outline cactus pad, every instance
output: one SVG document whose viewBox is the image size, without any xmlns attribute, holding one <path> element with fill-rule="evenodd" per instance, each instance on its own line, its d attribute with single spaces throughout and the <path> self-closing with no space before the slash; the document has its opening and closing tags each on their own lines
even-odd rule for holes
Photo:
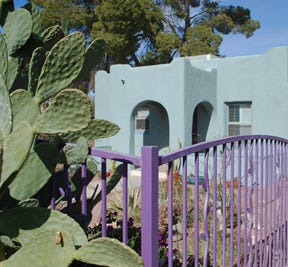
<svg viewBox="0 0 288 267">
<path fill-rule="evenodd" d="M 3 163 L 1 177 L 1 181 L 0 185 L 2 185 L 9 176 L 20 169 L 26 159 L 33 141 L 33 132 L 31 127 L 29 123 L 25 121 L 22 121 L 14 128 L 12 133 L 8 137 L 4 139 L 3 146 Z"/>
<path fill-rule="evenodd" d="M 25 120 L 32 125 L 34 125 L 33 124 L 40 114 L 40 110 L 38 105 L 35 101 L 34 99 L 29 92 L 23 89 L 19 89 L 11 93 L 12 114 L 13 116 L 13 126 L 17 125 L 17 123 L 18 123 Z"/>
<path fill-rule="evenodd" d="M 44 43 L 45 50 L 49 51 L 56 43 L 62 39 L 65 35 L 62 30 L 62 29 L 59 25 L 55 25 L 48 28 L 43 32 L 41 36 Z"/>
<path fill-rule="evenodd" d="M 68 267 L 73 260 L 73 253 L 75 250 L 75 246 L 73 241 L 73 237 L 67 232 L 63 230 L 55 228 L 41 232 L 35 235 L 31 242 L 21 248 L 13 255 L 7 260 L 2 263 L 6 267 L 19 267 L 20 262 L 22 267 L 40 267 L 47 266 Z M 61 240 L 60 244 L 57 244 L 56 235 L 60 235 Z"/>
<path fill-rule="evenodd" d="M 0 74 L 0 77 L 0 123 L 0 131 L 2 134 L 2 136 L 6 136 L 7 135 L 11 132 L 12 126 L 12 117 L 11 104 L 8 92 L 5 84 L 3 79 Z"/>
<path fill-rule="evenodd" d="M 89 124 L 87 128 L 84 129 L 79 132 L 75 132 L 66 134 L 61 134 L 61 135 L 65 141 L 74 143 L 78 140 L 76 139 L 80 136 L 83 136 L 89 140 L 93 140 L 112 136 L 118 133 L 120 129 L 117 125 L 113 123 L 106 120 L 96 119 L 97 120 L 92 120 Z"/>
<path fill-rule="evenodd" d="M 45 52 L 43 48 L 42 47 L 38 47 L 33 51 L 32 56 L 30 62 L 29 70 L 29 74 L 28 91 L 29 91 L 33 94 L 31 95 L 35 95 L 36 90 L 40 73 L 45 60 Z"/>
<path fill-rule="evenodd" d="M 70 217 L 60 212 L 38 207 L 18 207 L 11 209 L 7 210 L 0 213 L 0 225 L 1 233 L 10 237 L 24 246 L 28 244 L 32 240 L 34 236 L 40 232 L 60 228 L 68 232 L 73 236 L 74 240 L 76 246 L 81 246 L 87 243 L 87 238 L 84 232 L 78 223 L 77 223 Z"/>
<path fill-rule="evenodd" d="M 88 79 L 89 77 L 90 71 L 92 71 L 94 67 L 95 68 L 97 64 L 101 62 L 101 61 L 104 57 L 105 50 L 105 43 L 103 39 L 95 39 L 89 46 L 86 50 L 85 53 L 84 62 L 83 67 L 79 76 L 79 79 Z"/>
<path fill-rule="evenodd" d="M 8 14 L 5 23 L 3 27 L 5 34 L 6 41 L 9 54 L 9 55 L 13 55 L 14 54 L 24 46 L 30 37 L 32 30 L 32 19 L 30 14 L 26 9 L 20 8 Z"/>
<path fill-rule="evenodd" d="M 34 37 L 39 38 L 40 38 L 42 30 L 41 23 L 41 13 L 37 6 L 35 4 L 31 3 L 26 3 L 28 4 L 24 5 L 24 8 L 29 11 L 32 17 L 32 33 Z"/>
<path fill-rule="evenodd" d="M 7 71 L 8 61 L 7 57 L 8 53 L 6 45 L 5 40 L 2 34 L 0 34 L 0 74 L 4 80 L 5 78 L 6 80 Z"/>
<path fill-rule="evenodd" d="M 10 91 L 19 72 L 19 58 L 16 58 L 10 57 L 8 61 L 8 70 L 6 78 L 6 82 L 7 90 Z"/>
<path fill-rule="evenodd" d="M 10 195 L 15 199 L 20 200 L 24 200 L 29 198 L 36 194 L 48 181 L 54 172 L 56 164 L 55 160 L 58 155 L 59 151 L 54 145 L 47 143 L 42 143 L 34 147 L 34 151 L 30 153 L 24 165 L 18 173 L 9 187 L 10 191 Z M 35 174 L 35 169 L 37 171 Z"/>
<path fill-rule="evenodd" d="M 84 163 L 86 160 L 88 156 L 88 143 L 86 138 L 82 137 L 80 137 L 77 142 L 75 147 L 72 148 L 68 146 L 64 148 L 65 155 L 66 159 L 66 164 L 70 165 L 73 164 L 80 163 Z"/>
<path fill-rule="evenodd" d="M 83 34 L 75 32 L 59 41 L 49 52 L 46 59 L 41 71 L 40 75 L 36 94 L 40 101 L 43 101 L 50 97 L 54 95 L 62 89 L 70 85 L 78 76 L 83 64 L 84 59 L 85 45 L 85 40 Z"/>
<path fill-rule="evenodd" d="M 62 132 L 66 133 L 70 131 L 75 131 L 80 130 L 88 126 L 91 119 L 91 107 L 87 95 L 79 90 L 75 89 L 65 89 L 60 92 L 55 98 L 51 104 L 40 116 L 34 125 L 37 133 L 49 133 L 54 134 Z"/>
<path fill-rule="evenodd" d="M 74 252 L 74 257 L 75 259 L 83 262 L 102 266 L 117 267 L 137 267 L 144 266 L 143 262 L 140 256 L 133 250 L 119 241 L 115 239 L 107 238 L 100 238 L 93 240 Z"/>
</svg>

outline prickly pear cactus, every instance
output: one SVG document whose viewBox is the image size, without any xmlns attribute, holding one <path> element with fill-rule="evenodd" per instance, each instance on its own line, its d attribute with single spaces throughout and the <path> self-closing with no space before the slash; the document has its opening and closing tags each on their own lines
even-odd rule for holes
<svg viewBox="0 0 288 267">
<path fill-rule="evenodd" d="M 99 246 L 114 251 L 109 257 L 118 253 L 124 255 L 123 261 L 125 266 L 143 266 L 141 259 L 136 253 L 115 241 L 99 239 L 90 244 L 84 232 L 76 221 L 70 217 L 61 213 L 44 208 L 36 207 L 41 202 L 35 198 L 55 173 L 55 165 L 60 162 L 67 164 L 87 162 L 88 153 L 87 139 L 103 138 L 116 134 L 119 130 L 118 126 L 105 120 L 92 120 L 91 106 L 87 95 L 77 89 L 69 88 L 74 81 L 89 71 L 92 56 L 97 62 L 103 55 L 103 44 L 101 40 L 94 41 L 87 50 L 84 35 L 76 31 L 66 37 L 59 26 L 52 27 L 41 34 L 40 14 L 33 4 L 28 4 L 23 8 L 14 11 L 13 1 L 7 0 L 0 0 L 0 17 L 4 33 L 0 35 L 0 204 L 9 200 L 9 205 L 1 205 L 0 216 L 0 267 L 3 262 L 4 267 L 23 266 L 68 266 L 75 259 L 83 262 L 116 266 L 115 262 L 108 264 L 112 258 L 103 257 L 103 252 L 94 255 L 100 260 L 91 259 L 91 251 L 97 252 Z M 76 146 L 71 149 L 64 149 L 61 145 L 52 142 L 53 138 L 63 136 L 65 141 L 75 142 Z M 117 184 L 121 177 L 120 167 L 118 167 L 107 185 L 108 192 Z M 5 260 L 4 246 L 13 247 L 17 252 Z M 50 138 L 49 142 L 43 143 L 38 143 L 40 134 L 47 134 Z M 26 64 L 26 76 L 21 77 L 23 70 L 19 62 Z M 80 199 L 80 188 L 76 185 L 75 198 Z M 21 84 L 27 77 L 27 82 Z M 87 66 L 83 67 L 85 61 Z"/>
<path fill-rule="evenodd" d="M 5 36 L 9 55 L 13 55 L 14 54 L 22 48 L 28 40 L 29 39 L 32 32 L 32 18 L 29 12 L 25 9 L 21 8 L 10 13 L 8 15 L 5 22 L 3 29 L 6 34 Z M 19 23 L 20 20 L 23 23 Z"/>
</svg>

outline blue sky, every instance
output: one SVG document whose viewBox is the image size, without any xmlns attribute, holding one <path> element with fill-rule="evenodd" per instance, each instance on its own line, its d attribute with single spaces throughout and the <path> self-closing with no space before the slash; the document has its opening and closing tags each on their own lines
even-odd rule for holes
<svg viewBox="0 0 288 267">
<path fill-rule="evenodd" d="M 237 56 L 257 54 L 263 54 L 270 48 L 278 46 L 288 46 L 288 0 L 278 0 L 274 1 L 268 0 L 221 0 L 224 5 L 228 4 L 239 5 L 250 9 L 252 18 L 260 21 L 261 27 L 251 38 L 247 38 L 241 35 L 234 35 L 224 36 L 222 44 L 220 48 L 220 54 L 228 56 Z M 17 9 L 28 1 L 26 0 L 13 0 Z"/>
</svg>

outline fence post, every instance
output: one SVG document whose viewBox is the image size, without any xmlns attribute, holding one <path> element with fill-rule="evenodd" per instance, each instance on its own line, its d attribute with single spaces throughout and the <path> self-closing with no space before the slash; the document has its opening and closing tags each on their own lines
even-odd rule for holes
<svg viewBox="0 0 288 267">
<path fill-rule="evenodd" d="M 158 267 L 158 164 L 159 160 L 158 147 L 152 146 L 143 146 L 141 152 L 142 161 L 141 180 L 141 201 L 142 205 L 141 212 L 141 253 L 144 264 L 145 267 Z"/>
</svg>

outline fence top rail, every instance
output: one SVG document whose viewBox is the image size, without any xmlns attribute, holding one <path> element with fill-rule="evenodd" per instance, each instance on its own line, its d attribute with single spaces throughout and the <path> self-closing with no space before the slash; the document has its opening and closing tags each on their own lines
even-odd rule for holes
<svg viewBox="0 0 288 267">
<path fill-rule="evenodd" d="M 106 159 L 113 160 L 121 162 L 138 166 L 141 166 L 142 164 L 141 158 L 137 156 L 134 156 L 127 154 L 117 152 L 113 152 L 113 151 L 96 148 L 91 148 L 90 153 L 90 155 L 97 157 L 100 157 Z"/>
<path fill-rule="evenodd" d="M 210 148 L 228 144 L 243 142 L 248 141 L 274 141 L 286 144 L 288 144 L 288 139 L 283 138 L 275 136 L 267 135 L 244 135 L 240 136 L 234 136 L 228 137 L 206 142 L 203 142 L 171 152 L 166 155 L 160 156 L 159 159 L 159 165 L 165 164 L 178 158 L 179 158 L 190 155 L 194 153 L 201 152 L 209 149 Z"/>
</svg>

